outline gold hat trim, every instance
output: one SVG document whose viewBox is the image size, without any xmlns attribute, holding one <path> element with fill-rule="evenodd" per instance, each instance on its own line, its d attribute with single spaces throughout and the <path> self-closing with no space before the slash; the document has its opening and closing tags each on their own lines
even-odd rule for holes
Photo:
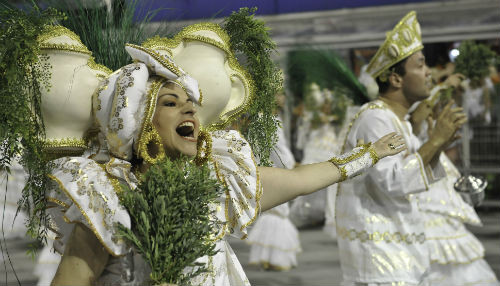
<svg viewBox="0 0 500 286">
<path fill-rule="evenodd" d="M 423 49 L 423 43 L 422 45 L 420 26 L 417 20 L 415 11 L 411 11 L 400 20 L 393 30 L 386 33 L 386 39 L 370 62 L 367 68 L 367 72 L 372 75 L 373 78 L 377 78 L 381 74 L 390 67 L 411 55 L 412 54 Z M 391 59 L 380 68 L 377 67 L 380 57 L 385 57 Z M 413 17 L 416 19 L 409 25 L 406 23 L 408 19 L 412 18 Z M 415 43 L 420 43 L 413 48 L 406 50 L 404 50 Z M 398 35 L 397 39 L 393 39 L 394 35 Z M 396 55 L 391 55 L 391 49 L 392 53 L 396 53 Z"/>
<path fill-rule="evenodd" d="M 79 36 L 75 33 L 65 27 L 58 25 L 53 26 L 46 26 L 41 34 L 37 39 L 41 49 L 61 50 L 80 53 L 89 55 L 93 54 L 88 49 L 82 42 Z M 59 37 L 62 36 L 67 36 L 78 44 L 54 43 L 48 43 L 47 41 L 53 38 Z"/>
</svg>

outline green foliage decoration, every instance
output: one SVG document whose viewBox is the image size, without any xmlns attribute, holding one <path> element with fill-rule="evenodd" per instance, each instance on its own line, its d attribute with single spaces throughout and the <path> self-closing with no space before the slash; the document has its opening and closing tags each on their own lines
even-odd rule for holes
<svg viewBox="0 0 500 286">
<path fill-rule="evenodd" d="M 128 229 L 120 225 L 120 234 L 140 252 L 152 270 L 150 276 L 152 284 L 170 283 L 181 285 L 188 285 L 191 278 L 208 271 L 207 265 L 194 261 L 198 258 L 207 255 L 212 256 L 216 254 L 214 237 L 221 223 L 216 219 L 214 203 L 224 190 L 215 178 L 211 178 L 209 166 L 205 165 L 197 166 L 185 158 L 185 156 L 175 160 L 166 159 L 149 168 L 142 178 L 138 189 L 134 190 L 124 189 L 119 198 L 130 214 L 132 224 L 132 228 Z M 191 267 L 191 272 L 183 273 L 185 267 Z"/>
<path fill-rule="evenodd" d="M 270 37 L 268 28 L 265 25 L 264 21 L 256 19 L 255 14 L 257 8 L 246 8 L 246 7 L 234 12 L 224 20 L 224 30 L 229 34 L 230 38 L 231 49 L 241 56 L 245 67 L 250 74 L 255 84 L 255 95 L 239 127 L 243 134 L 250 144 L 254 153 L 259 157 L 260 165 L 267 166 L 273 166 L 269 159 L 270 154 L 277 140 L 276 132 L 278 127 L 278 122 L 275 113 L 277 106 L 275 96 L 282 88 L 282 78 L 280 70 L 270 57 L 271 53 L 275 51 L 276 46 Z"/>
<path fill-rule="evenodd" d="M 477 82 L 481 80 L 489 74 L 489 66 L 494 64 L 496 57 L 496 53 L 487 46 L 483 44 L 476 43 L 473 41 L 465 41 L 460 44 L 459 49 L 459 55 L 455 61 L 455 71 L 463 74 L 473 82 Z"/>
<path fill-rule="evenodd" d="M 166 22 L 159 23 L 155 23 L 155 26 L 149 25 L 153 19 L 160 10 L 146 11 L 148 1 L 130 0 L 116 0 L 112 1 L 112 13 L 108 12 L 107 7 L 99 0 L 74 0 L 70 1 L 50 0 L 48 4 L 65 13 L 69 17 L 59 23 L 77 34 L 82 41 L 93 54 L 97 63 L 102 64 L 111 69 L 116 70 L 130 63 L 132 60 L 124 48 L 126 43 L 132 43 L 139 44 L 151 37 L 157 35 L 164 37 L 169 35 L 169 28 Z M 136 14 L 142 14 L 142 17 L 137 18 Z"/>
<path fill-rule="evenodd" d="M 45 25 L 49 25 L 63 18 L 62 14 L 53 9 L 40 10 L 37 5 L 21 10 L 3 1 L 0 4 L 0 122 L 0 169 L 9 171 L 9 167 L 12 161 L 19 157 L 21 164 L 27 172 L 28 178 L 18 206 L 28 212 L 27 231 L 30 236 L 36 239 L 36 243 L 29 249 L 33 256 L 40 244 L 44 242 L 46 231 L 45 225 L 47 221 L 45 192 L 50 182 L 47 176 L 51 169 L 51 165 L 43 148 L 45 133 L 41 109 L 41 90 L 50 88 L 51 67 L 46 56 L 41 56 L 37 40 Z"/>
<path fill-rule="evenodd" d="M 299 50 L 293 51 L 288 54 L 287 63 L 287 68 L 288 80 L 287 84 L 294 95 L 304 98 L 310 85 L 314 82 L 319 85 L 321 89 L 326 88 L 332 90 L 340 90 L 356 104 L 360 105 L 368 101 L 365 87 L 360 83 L 355 75 L 347 66 L 340 56 L 333 51 L 329 50 L 322 50 L 312 47 L 303 47 Z"/>
</svg>

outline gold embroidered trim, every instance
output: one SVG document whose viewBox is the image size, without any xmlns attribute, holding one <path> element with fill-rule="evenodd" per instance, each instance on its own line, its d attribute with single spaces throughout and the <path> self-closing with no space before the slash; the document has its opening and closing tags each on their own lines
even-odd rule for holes
<svg viewBox="0 0 500 286">
<path fill-rule="evenodd" d="M 179 77 L 183 75 L 183 74 L 176 65 L 171 62 L 172 61 L 167 61 L 165 57 L 153 50 L 140 46 L 132 44 L 127 44 L 125 45 L 139 50 L 140 50 L 154 58 L 157 61 L 169 70 Z"/>
<path fill-rule="evenodd" d="M 338 166 L 339 165 L 343 165 L 350 162 L 354 161 L 354 160 L 358 159 L 368 152 L 371 145 L 371 142 L 369 142 L 369 143 L 361 145 L 362 149 L 361 149 L 356 153 L 354 153 L 345 158 L 333 157 L 329 160 L 332 163 Z"/>
<path fill-rule="evenodd" d="M 54 203 L 66 209 L 67 209 L 71 206 L 62 201 L 58 199 L 51 197 L 46 197 L 47 201 L 50 202 Z"/>
<path fill-rule="evenodd" d="M 48 25 L 43 28 L 43 29 L 42 33 L 38 36 L 37 41 L 39 43 L 43 45 L 43 41 L 44 42 L 52 38 L 63 36 L 66 36 L 84 46 L 80 38 L 77 34 L 65 27 L 60 25 Z"/>
<path fill-rule="evenodd" d="M 339 170 L 341 174 L 341 178 L 339 182 L 345 181 L 348 177 L 347 175 L 347 171 L 344 166 L 343 166 L 339 168 Z"/>
<path fill-rule="evenodd" d="M 212 139 L 211 134 L 207 131 L 200 129 L 199 134 L 197 140 L 197 154 L 195 158 L 193 159 L 194 163 L 200 166 L 206 163 L 212 156 Z"/>
<path fill-rule="evenodd" d="M 172 56 L 172 50 L 184 41 L 199 41 L 214 46 L 223 50 L 226 54 L 228 58 L 228 64 L 236 73 L 230 75 L 239 77 L 243 83 L 247 94 L 241 104 L 219 116 L 220 122 L 212 124 L 206 127 L 208 131 L 212 131 L 224 129 L 230 122 L 248 109 L 255 96 L 255 85 L 253 79 L 246 69 L 242 67 L 239 63 L 230 47 L 230 37 L 218 24 L 205 22 L 191 25 L 186 27 L 172 38 L 162 38 L 157 36 L 149 39 L 142 43 L 142 46 L 152 49 L 159 49 L 168 53 Z M 221 38 L 222 42 L 216 41 L 208 37 L 192 34 L 200 31 L 211 31 Z M 200 105 L 202 101 L 200 91 Z"/>
<path fill-rule="evenodd" d="M 44 148 L 62 148 L 66 147 L 79 148 L 86 149 L 88 148 L 87 144 L 84 139 L 70 138 L 65 138 L 61 139 L 48 139 L 44 140 Z"/>
<path fill-rule="evenodd" d="M 85 47 L 82 47 L 73 45 L 65 44 L 43 44 L 42 46 L 41 44 L 41 49 L 52 50 L 59 50 L 73 52 L 85 54 L 89 56 L 93 54 Z"/>
<path fill-rule="evenodd" d="M 366 230 L 358 231 L 354 229 L 349 229 L 342 227 L 337 227 L 337 233 L 339 237 L 346 238 L 352 241 L 356 240 L 360 240 L 361 242 L 372 241 L 376 243 L 384 241 L 387 243 L 405 243 L 409 244 L 418 243 L 422 244 L 426 241 L 425 233 L 416 234 L 416 233 L 407 234 L 403 234 L 399 232 L 392 233 L 386 232 L 381 233 L 377 231 L 373 233 L 368 233 Z"/>
<path fill-rule="evenodd" d="M 58 178 L 51 174 L 47 176 L 58 184 L 61 190 L 63 190 L 67 197 L 71 199 L 76 206 L 77 206 L 81 213 L 87 221 L 88 224 L 90 228 L 99 240 L 108 253 L 115 257 L 122 257 L 125 255 L 119 255 L 109 248 L 102 238 L 92 222 L 83 209 L 77 202 L 70 194 L 68 190 L 64 187 L 64 185 Z M 71 221 L 67 221 L 68 223 L 72 223 Z"/>
<path fill-rule="evenodd" d="M 110 182 L 115 192 L 119 198 L 120 200 L 121 198 L 122 191 L 119 180 L 115 177 L 108 173 L 107 169 L 106 168 L 106 164 L 97 163 L 98 166 L 101 167 L 106 175 L 106 176 Z M 114 158 L 111 159 L 114 160 Z"/>
<path fill-rule="evenodd" d="M 222 239 L 226 234 L 228 226 L 229 220 L 229 210 L 228 212 L 229 204 L 229 200 L 230 198 L 228 185 L 224 177 L 221 176 L 220 171 L 218 164 L 213 158 L 214 157 L 210 157 L 210 159 L 213 164 L 216 176 L 219 182 L 220 182 L 224 185 L 225 189 L 225 209 L 224 207 L 226 222 L 224 222 L 221 230 L 219 234 L 212 240 L 216 241 Z"/>
<path fill-rule="evenodd" d="M 420 156 L 416 152 L 415 157 L 416 157 L 419 164 L 421 175 L 423 179 L 426 191 L 427 190 L 429 190 L 429 187 L 427 182 L 427 178 L 425 174 L 425 169 L 424 171 L 423 163 Z"/>
<path fill-rule="evenodd" d="M 241 226 L 240 231 L 243 231 L 246 227 L 250 225 L 256 220 L 258 215 L 260 211 L 260 200 L 263 193 L 263 191 L 260 180 L 260 175 L 259 171 L 257 167 L 257 164 L 254 157 L 253 152 L 251 152 L 251 157 L 254 164 L 256 175 L 256 192 L 255 196 L 256 204 L 255 210 L 253 218 L 249 219 L 251 220 L 245 224 Z M 239 135 L 243 138 L 241 134 Z"/>
<path fill-rule="evenodd" d="M 103 78 L 110 75 L 112 72 L 112 70 L 107 67 L 103 65 L 99 64 L 96 63 L 94 57 L 90 57 L 88 60 L 87 64 L 91 69 L 102 72 L 103 73 L 107 75 L 103 75 L 97 74 L 98 77 L 103 77 Z"/>
<path fill-rule="evenodd" d="M 141 146 L 144 146 L 148 143 L 144 141 L 148 139 L 145 136 L 148 131 L 148 125 L 149 127 L 151 122 L 155 111 L 157 102 L 157 98 L 159 91 L 163 85 L 167 82 L 167 79 L 159 77 L 152 82 L 147 94 L 147 103 L 145 109 L 145 113 L 143 118 L 142 127 L 141 127 L 137 142 L 134 143 L 136 144 L 135 148 L 139 154 Z M 155 127 L 150 126 L 153 128 Z"/>
</svg>

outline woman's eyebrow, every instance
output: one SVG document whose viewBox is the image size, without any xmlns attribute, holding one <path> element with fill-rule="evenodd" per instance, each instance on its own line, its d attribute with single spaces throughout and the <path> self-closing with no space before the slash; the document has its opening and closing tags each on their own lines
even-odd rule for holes
<svg viewBox="0 0 500 286">
<path fill-rule="evenodd" d="M 171 93 L 162 93 L 164 94 L 160 94 L 158 98 L 161 98 L 163 96 L 172 96 L 178 99 L 178 95 Z"/>
</svg>

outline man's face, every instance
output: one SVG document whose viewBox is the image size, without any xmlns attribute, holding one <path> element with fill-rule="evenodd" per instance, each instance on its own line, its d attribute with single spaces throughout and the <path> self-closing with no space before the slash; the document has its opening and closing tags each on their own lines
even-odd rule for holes
<svg viewBox="0 0 500 286">
<path fill-rule="evenodd" d="M 425 58 L 422 52 L 420 51 L 409 56 L 405 64 L 405 69 L 406 73 L 403 77 L 402 89 L 405 96 L 407 98 L 412 102 L 420 101 L 426 98 L 430 95 L 430 91 L 432 87 L 432 83 L 431 72 L 425 62 Z"/>
</svg>

